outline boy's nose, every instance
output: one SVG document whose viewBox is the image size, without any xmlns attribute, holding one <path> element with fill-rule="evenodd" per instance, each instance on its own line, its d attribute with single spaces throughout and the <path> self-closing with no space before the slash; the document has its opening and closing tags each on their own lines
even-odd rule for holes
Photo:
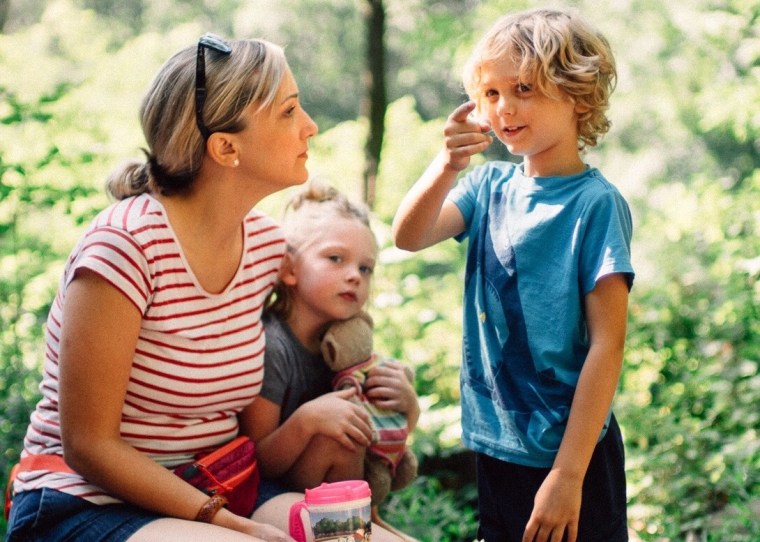
<svg viewBox="0 0 760 542">
<path fill-rule="evenodd" d="M 497 112 L 500 116 L 507 115 L 514 115 L 516 108 L 516 100 L 506 96 L 501 96 L 497 108 Z"/>
</svg>

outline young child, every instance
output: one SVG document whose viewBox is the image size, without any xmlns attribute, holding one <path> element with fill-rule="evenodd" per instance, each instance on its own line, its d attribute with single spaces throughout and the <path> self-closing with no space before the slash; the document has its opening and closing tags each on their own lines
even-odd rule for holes
<svg viewBox="0 0 760 542">
<path fill-rule="evenodd" d="M 481 537 L 488 542 L 521 541 L 627 541 L 627 523 L 623 448 L 620 431 L 610 410 L 621 370 L 627 317 L 627 299 L 634 275 L 630 259 L 631 217 L 627 203 L 598 170 L 583 164 L 580 151 L 595 144 L 610 126 L 605 114 L 616 77 L 614 60 L 607 40 L 573 13 L 542 9 L 507 16 L 497 22 L 478 44 L 464 70 L 464 85 L 472 101 L 455 109 L 444 128 L 444 147 L 402 202 L 392 225 L 397 246 L 416 251 L 449 238 L 469 239 L 465 283 L 462 400 L 463 442 L 476 452 Z M 490 130 L 515 155 L 523 157 L 523 163 L 490 162 L 469 172 L 455 187 L 457 175 L 469 165 L 470 157 L 486 149 L 492 141 Z"/>
<path fill-rule="evenodd" d="M 290 202 L 283 224 L 288 246 L 274 300 L 265 312 L 266 346 L 264 383 L 250 417 L 241 421 L 254 435 L 263 482 L 260 501 L 287 490 L 300 492 L 321 483 L 363 478 L 364 454 L 371 441 L 370 421 L 364 408 L 347 400 L 355 394 L 354 390 L 332 391 L 333 374 L 324 361 L 320 352 L 322 336 L 330 324 L 356 315 L 366 304 L 378 249 L 376 240 L 370 228 L 368 210 L 352 203 L 336 190 L 312 183 Z M 410 431 L 417 423 L 419 408 L 415 392 L 400 363 L 390 362 L 372 370 L 367 380 L 368 396 L 377 406 L 406 414 Z M 261 506 L 258 518 L 276 523 L 281 514 L 271 509 L 288 507 L 290 498 L 275 497 Z M 373 540 L 398 540 L 382 529 L 373 528 Z M 380 520 L 374 510 L 373 521 Z"/>
</svg>

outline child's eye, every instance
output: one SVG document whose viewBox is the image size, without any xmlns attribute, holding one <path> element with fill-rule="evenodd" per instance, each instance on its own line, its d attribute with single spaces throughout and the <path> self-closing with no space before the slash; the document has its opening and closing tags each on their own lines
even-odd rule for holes
<svg viewBox="0 0 760 542">
<path fill-rule="evenodd" d="M 520 94 L 524 94 L 529 93 L 532 91 L 532 87 L 530 84 L 524 83 L 519 83 L 517 86 L 517 93 Z"/>
<path fill-rule="evenodd" d="M 360 267 L 360 272 L 363 274 L 368 275 L 372 275 L 374 270 L 371 266 L 367 266 L 363 265 L 361 266 Z"/>
<path fill-rule="evenodd" d="M 487 89 L 484 91 L 484 95 L 486 98 L 490 98 L 498 95 L 497 91 L 493 89 Z"/>
<path fill-rule="evenodd" d="M 327 259 L 328 258 L 331 261 L 335 263 L 339 263 L 342 262 L 342 257 L 338 255 L 328 255 Z"/>
</svg>

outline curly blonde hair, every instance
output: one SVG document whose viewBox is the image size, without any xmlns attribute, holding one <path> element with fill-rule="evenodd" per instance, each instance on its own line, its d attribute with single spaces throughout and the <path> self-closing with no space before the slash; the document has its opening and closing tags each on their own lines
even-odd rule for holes
<svg viewBox="0 0 760 542">
<path fill-rule="evenodd" d="M 475 47 L 464 67 L 463 81 L 466 92 L 479 106 L 482 97 L 481 80 L 481 69 L 484 63 L 505 58 L 514 58 L 520 66 L 521 77 L 535 85 L 540 92 L 552 98 L 559 98 L 563 92 L 584 112 L 579 114 L 578 125 L 579 149 L 596 145 L 600 137 L 608 131 L 611 123 L 607 116 L 610 96 L 616 85 L 616 68 L 614 59 L 608 40 L 579 16 L 571 12 L 549 9 L 535 9 L 505 16 L 497 21 Z"/>
<path fill-rule="evenodd" d="M 285 206 L 282 224 L 287 244 L 288 253 L 292 256 L 320 237 L 322 229 L 319 225 L 339 218 L 356 219 L 371 230 L 370 212 L 367 207 L 353 202 L 345 195 L 333 187 L 311 180 L 305 187 L 294 195 Z M 266 310 L 281 319 L 286 319 L 290 314 L 292 306 L 289 288 L 279 280 L 266 305 Z"/>
</svg>

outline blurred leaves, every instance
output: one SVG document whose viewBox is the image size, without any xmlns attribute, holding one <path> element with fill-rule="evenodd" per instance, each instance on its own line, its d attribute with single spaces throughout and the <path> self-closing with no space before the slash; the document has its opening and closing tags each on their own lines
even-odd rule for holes
<svg viewBox="0 0 760 542">
<path fill-rule="evenodd" d="M 709 540 L 750 540 L 760 529 L 756 505 L 760 499 L 760 19 L 760 6 L 755 0 L 609 1 L 578 0 L 571 3 L 605 31 L 616 53 L 620 79 L 610 107 L 613 129 L 585 161 L 600 168 L 631 202 L 635 223 L 633 253 L 637 276 L 631 296 L 626 365 L 615 407 L 626 439 L 631 525 L 643 541 L 676 540 L 688 530 L 710 529 Z M 143 143 L 136 114 L 144 88 L 166 57 L 207 30 L 233 36 L 261 36 L 284 44 L 307 107 L 322 127 L 312 144 L 311 174 L 359 198 L 366 122 L 358 116 L 363 38 L 358 0 L 256 0 L 206 0 L 120 3 L 114 0 L 31 0 L 13 6 L 16 15 L 0 38 L 0 370 L 0 472 L 4 475 L 19 453 L 30 409 L 36 399 L 44 323 L 65 258 L 89 219 L 107 203 L 102 186 L 111 166 L 137 154 Z M 513 0 L 387 0 L 390 105 L 378 185 L 375 225 L 381 251 L 370 309 L 377 322 L 376 348 L 413 366 L 424 410 L 412 444 L 422 461 L 459 455 L 459 365 L 464 247 L 452 240 L 414 255 L 392 248 L 388 226 L 401 198 L 439 149 L 444 118 L 463 98 L 458 78 L 462 61 L 481 32 L 503 13 L 539 3 Z M 421 477 L 413 486 L 391 497 L 383 517 L 426 540 L 467 540 L 473 537 L 475 497 L 471 486 L 448 490 L 440 477 Z M 266 199 L 261 208 L 278 216 L 287 192 Z"/>
</svg>

